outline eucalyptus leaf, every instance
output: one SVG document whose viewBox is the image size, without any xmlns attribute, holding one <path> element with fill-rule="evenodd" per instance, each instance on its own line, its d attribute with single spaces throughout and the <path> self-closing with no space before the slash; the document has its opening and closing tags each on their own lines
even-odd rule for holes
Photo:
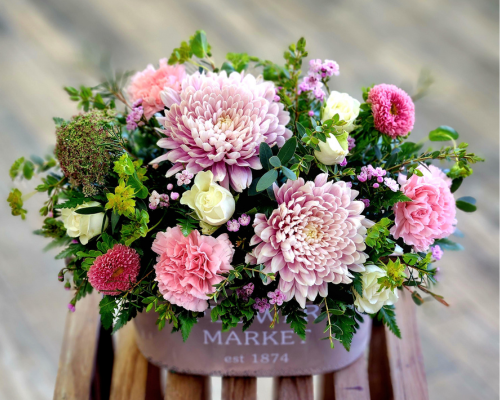
<svg viewBox="0 0 500 400">
<path fill-rule="evenodd" d="M 459 135 L 456 130 L 448 126 L 443 125 L 434 130 L 429 133 L 429 140 L 434 141 L 443 141 L 454 140 L 458 139 Z"/>
<path fill-rule="evenodd" d="M 292 137 L 286 142 L 280 150 L 278 154 L 278 158 L 280 159 L 282 165 L 286 165 L 291 159 L 295 153 L 295 152 L 297 145 L 297 141 L 296 137 Z"/>
<path fill-rule="evenodd" d="M 94 214 L 103 213 L 106 211 L 104 207 L 100 206 L 96 206 L 98 207 L 88 207 L 75 210 L 75 213 L 83 215 L 90 215 Z"/>
<path fill-rule="evenodd" d="M 278 174 L 277 170 L 273 169 L 272 169 L 262 176 L 259 180 L 256 187 L 256 192 L 260 192 L 266 189 L 272 185 L 276 180 L 278 176 Z"/>
<path fill-rule="evenodd" d="M 264 169 L 269 170 L 271 169 L 271 164 L 270 166 L 269 159 L 274 156 L 270 147 L 267 143 L 263 142 L 262 141 L 259 147 L 259 155 L 261 163 Z"/>
<path fill-rule="evenodd" d="M 297 180 L 297 177 L 295 173 L 286 167 L 281 167 L 281 169 L 285 177 L 291 180 Z"/>
</svg>

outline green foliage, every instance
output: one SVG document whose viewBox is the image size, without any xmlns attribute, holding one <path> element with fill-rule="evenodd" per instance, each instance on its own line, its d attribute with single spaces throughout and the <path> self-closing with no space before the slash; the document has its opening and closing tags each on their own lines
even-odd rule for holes
<svg viewBox="0 0 500 400">
<path fill-rule="evenodd" d="M 441 126 L 436 129 L 430 132 L 429 135 L 429 140 L 434 141 L 442 141 L 457 140 L 459 136 L 455 129 L 452 128 L 448 126 Z"/>
<path fill-rule="evenodd" d="M 476 199 L 472 197 L 468 196 L 464 197 L 462 197 L 456 200 L 456 207 L 461 210 L 467 212 L 473 212 L 477 210 L 477 208 L 475 204 L 476 203 Z"/>
<path fill-rule="evenodd" d="M 406 265 L 403 263 L 401 263 L 399 257 L 394 262 L 391 258 L 388 262 L 385 267 L 386 271 L 386 276 L 379 278 L 377 282 L 381 285 L 379 291 L 383 290 L 386 288 L 392 291 L 396 288 L 401 287 L 406 277 L 405 270 Z"/>
<path fill-rule="evenodd" d="M 149 215 L 147 211 L 143 210 L 135 209 L 135 214 L 128 216 L 132 221 L 131 223 L 123 225 L 121 231 L 121 240 L 126 246 L 130 246 L 133 242 L 141 237 L 146 237 L 148 231 Z"/>
<path fill-rule="evenodd" d="M 184 343 L 188 338 L 193 327 L 197 322 L 197 317 L 192 314 L 197 314 L 187 310 L 184 310 L 177 316 L 179 323 L 182 336 Z"/>
<path fill-rule="evenodd" d="M 43 223 L 42 229 L 34 231 L 35 234 L 49 238 L 58 239 L 62 238 L 66 235 L 66 230 L 62 221 L 56 219 L 51 217 L 52 218 L 46 218 Z"/>
<path fill-rule="evenodd" d="M 177 224 L 181 230 L 181 231 L 186 238 L 191 232 L 197 228 L 198 223 L 199 222 L 190 216 L 185 217 L 187 218 L 181 218 L 177 219 Z"/>
<path fill-rule="evenodd" d="M 322 312 L 315 321 L 316 324 L 326 319 L 327 321 L 325 332 L 329 334 L 325 339 L 330 340 L 330 345 L 332 349 L 334 346 L 333 340 L 339 340 L 348 352 L 349 351 L 354 334 L 359 327 L 358 318 L 362 321 L 362 317 L 355 311 L 354 306 L 339 300 L 334 300 L 329 298 L 325 298 L 323 303 Z"/>
<path fill-rule="evenodd" d="M 24 220 L 26 216 L 27 210 L 23 208 L 23 204 L 22 193 L 17 188 L 13 188 L 15 189 L 12 189 L 8 196 L 7 201 L 8 202 L 11 209 L 11 214 L 14 216 L 20 216 Z"/>
<path fill-rule="evenodd" d="M 382 322 L 388 327 L 391 332 L 399 338 L 402 339 L 401 333 L 396 321 L 395 309 L 394 305 L 384 305 L 377 314 L 377 320 Z"/>
<path fill-rule="evenodd" d="M 205 32 L 203 30 L 199 30 L 190 38 L 189 42 L 182 41 L 180 47 L 174 49 L 168 61 L 170 65 L 178 64 L 182 64 L 191 61 L 193 55 L 201 59 L 211 56 L 210 51 L 210 45 L 208 44 Z"/>
<path fill-rule="evenodd" d="M 213 322 L 215 322 L 220 319 L 222 323 L 222 329 L 224 332 L 229 330 L 229 329 L 237 327 L 240 320 L 243 324 L 243 330 L 246 330 L 252 323 L 256 312 L 252 307 L 256 300 L 250 298 L 247 302 L 238 297 L 234 291 L 233 294 L 222 301 L 211 310 L 211 318 Z"/>
<path fill-rule="evenodd" d="M 237 72 L 241 72 L 248 69 L 250 61 L 259 62 L 259 58 L 250 56 L 246 53 L 227 53 L 226 57 L 227 61 L 224 62 L 220 69 L 225 71 L 229 74 L 235 71 Z"/>
<path fill-rule="evenodd" d="M 87 112 L 92 108 L 103 110 L 109 107 L 109 104 L 106 104 L 100 92 L 94 95 L 92 88 L 83 86 L 80 86 L 80 90 L 75 89 L 77 88 L 67 86 L 63 89 L 69 94 L 72 101 L 78 102 L 78 108 L 83 108 L 84 111 Z M 56 124 L 62 124 L 60 118 L 56 121 Z"/>
<path fill-rule="evenodd" d="M 114 314 L 117 308 L 118 304 L 114 296 L 105 295 L 102 299 L 99 304 L 99 312 L 101 316 L 101 322 L 104 328 L 104 329 L 108 330 L 112 327 Z"/>
<path fill-rule="evenodd" d="M 301 307 L 294 301 L 289 302 L 284 304 L 282 311 L 282 315 L 286 317 L 286 323 L 290 325 L 291 329 L 304 341 L 306 337 L 307 315 Z"/>
<path fill-rule="evenodd" d="M 388 228 L 393 222 L 387 218 L 383 218 L 367 230 L 367 236 L 365 240 L 367 246 L 371 247 L 370 258 L 374 261 L 378 260 L 380 257 L 388 255 L 392 253 L 395 247 L 394 241 L 389 238 L 390 233 Z"/>
<path fill-rule="evenodd" d="M 14 162 L 9 171 L 9 174 L 12 180 L 13 180 L 18 176 L 25 159 L 24 157 L 21 157 Z"/>
</svg>

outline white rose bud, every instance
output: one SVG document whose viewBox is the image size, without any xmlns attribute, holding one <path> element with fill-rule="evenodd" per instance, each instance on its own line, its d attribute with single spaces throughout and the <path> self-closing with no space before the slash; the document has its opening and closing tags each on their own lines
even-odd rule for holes
<svg viewBox="0 0 500 400">
<path fill-rule="evenodd" d="M 74 208 L 65 208 L 61 210 L 61 217 L 69 237 L 79 237 L 82 244 L 87 244 L 90 239 L 102 233 L 101 231 L 105 214 L 104 213 L 90 214 L 86 215 L 77 213 L 74 211 L 84 208 L 101 206 L 98 202 L 92 201 L 78 206 Z M 107 227 L 108 223 L 107 219 L 104 228 L 105 230 Z"/>
<path fill-rule="evenodd" d="M 214 177 L 212 171 L 205 171 L 197 174 L 194 180 L 194 184 L 190 190 L 183 193 L 180 203 L 188 206 L 195 211 L 198 217 L 203 221 L 210 225 L 217 226 L 224 224 L 231 218 L 235 210 L 235 200 L 230 192 L 213 181 Z"/>
<path fill-rule="evenodd" d="M 346 93 L 341 93 L 336 91 L 332 91 L 324 106 L 322 116 L 322 122 L 333 118 L 337 114 L 339 115 L 339 119 L 347 123 L 341 127 L 338 127 L 339 131 L 351 132 L 355 127 L 354 123 L 360 112 L 360 102 L 350 96 Z"/>
<path fill-rule="evenodd" d="M 374 265 L 367 265 L 365 270 L 362 274 L 362 278 L 363 290 L 362 297 L 354 290 L 355 299 L 354 304 L 360 312 L 365 312 L 371 314 L 378 312 L 384 305 L 392 305 L 396 303 L 398 299 L 397 289 L 391 290 L 389 288 L 385 287 L 380 290 L 380 285 L 377 280 L 380 278 L 386 276 L 386 271 Z"/>
<path fill-rule="evenodd" d="M 344 133 L 341 137 L 337 137 L 332 133 L 329 138 L 327 138 L 326 142 L 319 141 L 319 145 L 320 151 L 315 150 L 315 155 L 318 160 L 325 165 L 330 165 L 339 164 L 343 162 L 345 158 L 348 153 L 347 134 L 348 133 Z"/>
</svg>

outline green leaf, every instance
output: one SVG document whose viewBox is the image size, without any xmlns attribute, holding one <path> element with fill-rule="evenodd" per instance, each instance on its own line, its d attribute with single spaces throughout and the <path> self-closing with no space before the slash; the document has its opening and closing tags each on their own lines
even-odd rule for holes
<svg viewBox="0 0 500 400">
<path fill-rule="evenodd" d="M 396 322 L 395 307 L 392 305 L 385 305 L 379 310 L 377 317 L 378 320 L 383 322 L 389 329 L 393 333 L 399 338 L 402 339 L 401 332 Z"/>
<path fill-rule="evenodd" d="M 101 322 L 104 328 L 107 330 L 111 328 L 113 321 L 113 315 L 117 305 L 115 298 L 111 296 L 105 295 L 99 304 L 101 318 Z"/>
<path fill-rule="evenodd" d="M 25 179 L 29 180 L 33 177 L 34 171 L 34 163 L 28 160 L 26 161 L 25 162 L 23 168 L 23 175 Z"/>
<path fill-rule="evenodd" d="M 267 143 L 263 142 L 262 141 L 259 147 L 259 157 L 262 165 L 265 170 L 270 170 L 271 168 L 271 164 L 270 166 L 269 160 L 273 155 L 272 151 L 270 147 Z"/>
<path fill-rule="evenodd" d="M 25 160 L 25 159 L 26 158 L 22 157 L 18 159 L 12 164 L 12 165 L 9 171 L 9 174 L 12 180 L 14 180 L 18 175 L 20 171 L 21 167 Z"/>
<path fill-rule="evenodd" d="M 120 215 L 114 211 L 113 210 L 111 217 L 112 232 L 114 235 L 116 226 L 119 221 L 120 217 Z"/>
<path fill-rule="evenodd" d="M 187 311 L 187 312 L 179 314 L 178 319 L 180 321 L 181 325 L 180 327 L 184 343 L 188 338 L 189 336 L 193 326 L 197 323 L 197 318 L 193 316 L 192 316 L 191 312 Z"/>
<path fill-rule="evenodd" d="M 453 179 L 452 184 L 450 189 L 452 193 L 456 192 L 459 188 L 461 185 L 463 181 L 463 178 L 460 177 L 458 178 Z"/>
<path fill-rule="evenodd" d="M 458 243 L 454 242 L 451 240 L 447 238 L 443 239 L 441 239 L 435 240 L 434 244 L 439 246 L 444 250 L 456 251 L 460 251 L 464 249 L 463 246 Z"/>
<path fill-rule="evenodd" d="M 434 130 L 429 133 L 429 140 L 434 141 L 448 141 L 453 139 L 454 140 L 458 139 L 459 135 L 454 129 L 448 126 L 443 125 Z"/>
<path fill-rule="evenodd" d="M 296 180 L 297 178 L 296 174 L 292 171 L 286 167 L 282 166 L 284 167 L 281 167 L 281 170 L 285 176 L 287 178 L 291 180 Z"/>
<path fill-rule="evenodd" d="M 282 165 L 286 165 L 291 159 L 295 153 L 296 148 L 297 144 L 297 140 L 296 137 L 293 137 L 288 140 L 285 143 L 278 153 L 278 157 L 281 162 Z"/>
<path fill-rule="evenodd" d="M 298 135 L 301 139 L 305 134 L 306 136 L 306 130 L 304 126 L 301 123 L 297 122 L 296 125 L 298 133 Z"/>
<path fill-rule="evenodd" d="M 259 192 L 264 190 L 271 186 L 276 180 L 278 176 L 278 172 L 276 170 L 272 169 L 262 176 L 259 180 L 256 187 L 256 191 Z"/>
<path fill-rule="evenodd" d="M 129 178 L 127 184 L 127 185 L 132 187 L 133 188 L 135 192 L 135 196 L 136 196 L 141 199 L 147 198 L 148 194 L 148 190 L 140 181 L 138 177 L 136 172 L 134 172 Z"/>
<path fill-rule="evenodd" d="M 415 304 L 419 306 L 423 304 L 424 302 L 423 298 L 422 298 L 418 292 L 414 291 L 411 296 Z"/>
<path fill-rule="evenodd" d="M 272 166 L 277 168 L 281 167 L 281 163 L 279 158 L 276 156 L 272 156 L 269 160 L 269 162 Z"/>
<path fill-rule="evenodd" d="M 470 197 L 462 197 L 457 200 L 456 201 L 456 207 L 461 210 L 465 212 L 473 212 L 477 210 L 477 208 L 475 204 L 476 200 L 474 198 Z"/>
<path fill-rule="evenodd" d="M 206 34 L 203 30 L 198 30 L 195 34 L 191 41 L 190 40 L 191 49 L 194 55 L 199 58 L 203 58 L 207 55 L 208 51 L 208 45 L 207 41 Z"/>
<path fill-rule="evenodd" d="M 78 252 L 82 252 L 87 248 L 83 245 L 79 244 L 72 244 L 65 249 L 55 256 L 55 259 L 65 259 L 72 256 L 77 254 Z"/>
<path fill-rule="evenodd" d="M 96 207 L 88 207 L 75 210 L 75 213 L 83 215 L 90 215 L 95 214 L 102 213 L 106 211 L 104 207 L 100 206 Z"/>
</svg>

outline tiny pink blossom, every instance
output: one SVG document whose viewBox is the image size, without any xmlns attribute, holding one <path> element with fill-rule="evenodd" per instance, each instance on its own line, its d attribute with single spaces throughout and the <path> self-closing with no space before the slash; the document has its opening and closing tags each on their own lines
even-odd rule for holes
<svg viewBox="0 0 500 400">
<path fill-rule="evenodd" d="M 279 306 L 281 306 L 283 303 L 286 297 L 284 293 L 282 293 L 279 289 L 275 289 L 277 290 L 273 292 L 270 292 L 266 295 L 270 298 L 269 303 L 271 304 L 275 304 Z"/>
<path fill-rule="evenodd" d="M 370 200 L 368 199 L 360 199 L 360 201 L 361 201 L 365 204 L 365 208 L 369 207 L 370 205 Z"/>
<path fill-rule="evenodd" d="M 239 289 L 236 290 L 237 295 L 245 301 L 248 301 L 249 298 L 252 293 L 253 293 L 254 289 L 254 284 L 252 283 L 248 283 L 248 284 Z"/>
<path fill-rule="evenodd" d="M 231 232 L 235 232 L 239 231 L 240 225 L 240 224 L 237 220 L 233 219 L 234 220 L 229 220 L 227 223 L 227 230 Z"/>
<path fill-rule="evenodd" d="M 374 183 L 373 186 L 374 188 L 378 188 L 379 186 L 379 184 L 378 183 Z"/>
<path fill-rule="evenodd" d="M 167 190 L 172 190 L 173 188 L 173 184 L 169 183 L 167 186 Z"/>
<path fill-rule="evenodd" d="M 177 185 L 180 186 L 184 185 L 188 185 L 191 183 L 191 179 L 195 176 L 194 175 L 186 170 L 184 170 L 180 173 L 178 173 L 174 176 L 177 180 Z"/>
<path fill-rule="evenodd" d="M 347 158 L 343 158 L 345 159 L 338 165 L 341 167 L 345 167 L 347 164 Z"/>
<path fill-rule="evenodd" d="M 308 112 L 308 116 L 313 117 L 315 114 L 316 113 L 312 110 L 309 110 Z"/>
<path fill-rule="evenodd" d="M 171 192 L 170 197 L 171 199 L 175 201 L 176 200 L 179 198 L 179 193 L 175 192 Z"/>
<path fill-rule="evenodd" d="M 75 306 L 73 304 L 69 303 L 67 307 L 68 307 L 68 308 L 71 312 L 75 312 L 76 310 Z"/>
<path fill-rule="evenodd" d="M 72 241 L 70 241 L 74 244 L 78 244 L 79 243 L 78 239 L 72 239 Z"/>
<path fill-rule="evenodd" d="M 384 184 L 388 187 L 394 192 L 397 192 L 399 189 L 399 185 L 394 179 L 387 177 L 385 178 L 384 179 Z"/>
<path fill-rule="evenodd" d="M 348 143 L 348 151 L 350 151 L 355 148 L 356 144 L 355 143 L 355 139 L 349 136 L 347 139 Z"/>
<path fill-rule="evenodd" d="M 249 225 L 251 221 L 251 217 L 246 214 L 242 214 L 238 219 L 238 223 L 239 222 L 241 226 L 247 226 Z"/>
</svg>

